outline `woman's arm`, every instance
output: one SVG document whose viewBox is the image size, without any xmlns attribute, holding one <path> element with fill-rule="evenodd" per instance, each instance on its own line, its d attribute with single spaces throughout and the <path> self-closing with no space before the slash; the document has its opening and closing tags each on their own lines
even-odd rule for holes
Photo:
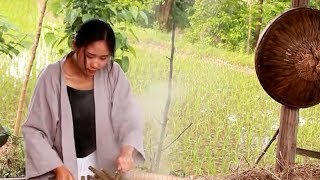
<svg viewBox="0 0 320 180">
<path fill-rule="evenodd" d="M 111 116 L 116 135 L 121 147 L 118 159 L 117 160 L 119 166 L 119 161 L 121 161 L 121 157 L 125 157 L 123 159 L 130 164 L 130 156 L 133 157 L 135 161 L 140 162 L 144 161 L 143 136 L 143 119 L 141 111 L 137 103 L 132 94 L 129 82 L 126 77 L 124 73 L 117 63 L 114 66 L 115 86 L 112 101 L 113 103 Z"/>
<path fill-rule="evenodd" d="M 59 91 L 59 87 L 56 87 L 53 80 L 52 81 L 52 76 L 59 76 L 52 71 L 51 72 L 48 68 L 42 72 L 38 80 L 30 103 L 28 112 L 27 119 L 22 128 L 23 133 L 24 137 L 26 154 L 26 172 L 27 178 L 35 177 L 40 176 L 49 172 L 60 166 L 64 165 L 63 164 L 61 159 L 55 150 L 53 146 L 55 135 L 56 135 L 57 125 L 59 121 L 59 97 L 58 99 Z"/>
</svg>

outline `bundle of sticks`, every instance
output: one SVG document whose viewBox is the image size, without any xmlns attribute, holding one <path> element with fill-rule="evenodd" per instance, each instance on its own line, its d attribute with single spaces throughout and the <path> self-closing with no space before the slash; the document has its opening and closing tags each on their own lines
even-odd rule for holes
<svg viewBox="0 0 320 180">
<path fill-rule="evenodd" d="M 182 178 L 169 175 L 163 175 L 151 173 L 135 171 L 130 171 L 124 174 L 120 174 L 119 172 L 116 172 L 114 177 L 109 174 L 108 173 L 107 171 L 103 169 L 101 170 L 96 169 L 91 166 L 89 166 L 89 169 L 95 174 L 90 176 L 88 176 L 87 175 L 87 180 L 131 180 L 186 180 L 190 178 Z M 81 180 L 85 180 L 86 178 L 86 177 L 81 177 Z"/>
<path fill-rule="evenodd" d="M 101 170 L 99 170 L 91 166 L 89 166 L 89 170 L 90 170 L 95 174 L 93 175 L 89 175 L 87 176 L 87 180 L 120 180 L 120 176 L 119 172 L 116 172 L 114 177 L 112 177 L 112 176 L 108 174 L 108 172 L 103 169 Z M 86 179 L 84 175 L 83 177 L 82 175 L 81 180 L 85 180 Z"/>
</svg>

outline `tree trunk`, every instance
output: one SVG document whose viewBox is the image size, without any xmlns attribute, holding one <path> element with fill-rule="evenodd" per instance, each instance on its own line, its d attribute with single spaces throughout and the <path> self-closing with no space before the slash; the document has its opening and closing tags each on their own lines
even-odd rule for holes
<svg viewBox="0 0 320 180">
<path fill-rule="evenodd" d="M 252 18 L 252 4 L 251 0 L 249 0 L 247 1 L 249 10 L 248 25 L 247 40 L 246 49 L 246 53 L 248 54 L 250 53 L 250 49 L 251 35 Z"/>
<path fill-rule="evenodd" d="M 17 137 L 19 136 L 20 132 L 21 121 L 23 109 L 23 105 L 25 100 L 26 92 L 29 79 L 36 53 L 37 46 L 38 46 L 41 33 L 42 26 L 43 20 L 45 13 L 48 0 L 44 0 L 40 15 L 38 20 L 36 36 L 33 42 L 33 43 L 30 54 L 30 59 L 29 59 L 27 68 L 26 72 L 25 77 L 20 95 L 18 108 L 15 123 L 14 132 L 14 136 Z"/>
<path fill-rule="evenodd" d="M 160 25 L 160 11 L 161 7 L 160 9 L 161 5 L 162 4 L 155 3 L 154 2 L 153 7 L 155 14 L 155 21 L 157 21 Z"/>
<path fill-rule="evenodd" d="M 165 0 L 165 2 L 163 4 L 159 5 L 159 14 L 157 15 L 157 19 L 161 29 L 168 29 L 169 25 L 168 26 L 169 21 L 169 17 L 171 17 L 173 2 L 173 0 Z"/>
<path fill-rule="evenodd" d="M 291 6 L 292 8 L 301 7 L 307 7 L 309 2 L 309 0 L 292 0 Z"/>
<path fill-rule="evenodd" d="M 261 29 L 263 18 L 263 4 L 264 0 L 259 0 L 259 8 L 258 13 L 257 22 L 254 35 L 254 38 L 252 42 L 253 42 L 252 45 L 252 49 L 255 49 L 256 46 L 258 41 Z"/>
</svg>

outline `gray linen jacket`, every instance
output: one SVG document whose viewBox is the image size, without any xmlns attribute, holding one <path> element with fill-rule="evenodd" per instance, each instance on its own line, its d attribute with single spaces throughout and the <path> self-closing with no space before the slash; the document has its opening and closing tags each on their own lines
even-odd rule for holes
<svg viewBox="0 0 320 180">
<path fill-rule="evenodd" d="M 26 177 L 29 179 L 49 179 L 54 178 L 53 170 L 57 167 L 64 164 L 70 171 L 76 180 L 77 178 L 77 166 L 72 117 L 71 108 L 67 92 L 62 66 L 66 58 L 66 55 L 63 59 L 53 64 L 48 65 L 41 73 L 38 79 L 30 104 L 27 119 L 22 128 L 25 143 L 26 153 Z M 97 156 L 99 169 L 104 168 L 111 174 L 115 173 L 116 167 L 115 161 L 119 153 L 120 147 L 124 145 L 132 145 L 138 152 L 135 157 L 136 163 L 141 163 L 145 160 L 143 145 L 143 121 L 142 114 L 136 103 L 130 89 L 130 85 L 124 73 L 118 64 L 114 63 L 112 70 L 110 72 L 110 64 L 97 72 L 94 76 L 94 91 L 95 107 Z"/>
</svg>

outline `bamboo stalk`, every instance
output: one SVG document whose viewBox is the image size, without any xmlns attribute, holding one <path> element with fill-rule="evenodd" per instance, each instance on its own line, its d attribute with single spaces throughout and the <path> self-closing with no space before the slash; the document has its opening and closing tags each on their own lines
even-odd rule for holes
<svg viewBox="0 0 320 180">
<path fill-rule="evenodd" d="M 23 107 L 25 99 L 27 87 L 29 81 L 30 75 L 35 57 L 37 48 L 38 46 L 41 33 L 42 25 L 45 14 L 47 4 L 48 0 L 44 0 L 39 19 L 38 20 L 36 36 L 34 39 L 32 47 L 30 53 L 30 58 L 28 62 L 27 71 L 26 69 L 25 77 L 22 88 L 20 94 L 19 103 L 18 107 L 15 121 L 14 134 L 15 137 L 18 137 L 20 133 L 21 121 L 23 109 Z"/>
</svg>

